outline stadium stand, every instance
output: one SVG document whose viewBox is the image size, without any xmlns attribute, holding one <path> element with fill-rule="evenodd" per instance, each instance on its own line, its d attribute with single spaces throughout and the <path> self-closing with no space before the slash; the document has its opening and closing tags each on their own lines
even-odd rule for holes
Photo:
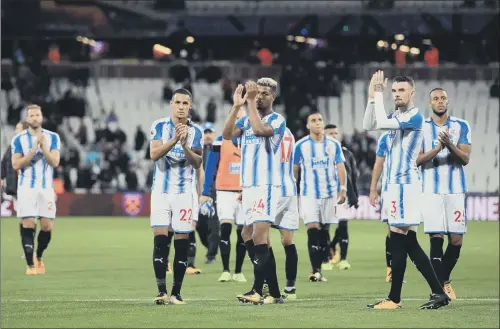
<svg viewBox="0 0 500 329">
<path fill-rule="evenodd" d="M 159 117 L 168 116 L 169 106 L 162 98 L 163 79 L 126 79 L 102 78 L 98 80 L 100 94 L 91 81 L 86 94 L 88 116 L 81 119 L 77 117 L 70 117 L 65 120 L 69 132 L 78 132 L 81 124 L 86 126 L 88 145 L 83 147 L 75 138 L 71 144 L 80 150 L 80 159 L 86 159 L 86 153 L 96 141 L 96 130 L 105 127 L 107 114 L 102 114 L 102 109 L 112 110 L 116 116 L 119 128 L 127 135 L 127 150 L 134 150 L 134 136 L 139 125 L 147 133 L 152 122 Z M 440 86 L 449 92 L 452 114 L 468 120 L 473 130 L 472 134 L 474 143 L 473 154 L 483 161 L 473 161 L 466 168 L 470 192 L 497 192 L 499 187 L 498 166 L 498 146 L 490 141 L 499 140 L 499 99 L 489 97 L 489 84 L 485 81 L 438 81 L 432 80 L 422 81 L 418 80 L 416 101 L 422 112 L 428 115 L 428 93 L 432 88 Z M 366 102 L 367 81 L 356 80 L 351 83 L 346 84 L 340 97 L 322 97 L 317 104 L 329 122 L 337 123 L 349 137 L 362 132 L 362 119 Z M 195 107 L 202 118 L 206 116 L 205 108 L 210 98 L 214 98 L 217 104 L 216 119 L 216 129 L 220 132 L 225 119 L 226 110 L 230 107 L 230 103 L 224 101 L 220 83 L 193 82 L 192 86 L 195 97 Z M 144 188 L 150 165 L 139 163 L 145 158 L 146 142 L 141 150 L 130 152 L 132 162 L 138 165 L 139 186 Z M 2 147 L 6 146 L 13 131 L 12 126 L 2 125 Z M 70 83 L 64 79 L 56 82 L 62 90 L 69 88 Z M 6 106 L 5 93 L 2 93 L 2 108 Z M 390 94 L 386 92 L 386 104 L 391 104 Z M 171 88 L 176 89 L 182 85 L 172 83 Z M 77 176 L 73 172 L 72 181 Z M 122 175 L 117 179 L 123 181 Z"/>
</svg>

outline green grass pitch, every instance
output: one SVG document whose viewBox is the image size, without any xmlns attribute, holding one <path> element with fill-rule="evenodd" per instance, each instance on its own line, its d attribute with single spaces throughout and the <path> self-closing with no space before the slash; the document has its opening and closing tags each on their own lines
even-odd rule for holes
<svg viewBox="0 0 500 329">
<path fill-rule="evenodd" d="M 25 268 L 19 236 L 18 222 L 14 219 L 2 219 L 1 227 L 1 327 L 8 327 L 107 327 L 111 328 L 174 327 L 302 327 L 324 328 L 329 327 L 477 327 L 499 327 L 499 222 L 470 222 L 460 260 L 452 276 L 454 288 L 459 299 L 443 309 L 422 311 L 417 308 L 428 298 L 430 292 L 424 280 L 410 262 L 407 268 L 406 283 L 403 287 L 403 308 L 396 311 L 375 311 L 366 309 L 366 305 L 386 296 L 390 286 L 384 282 L 385 274 L 384 242 L 387 226 L 375 221 L 351 221 L 350 226 L 350 239 L 349 260 L 353 268 L 347 271 L 332 270 L 324 273 L 329 281 L 325 283 L 308 283 L 309 263 L 307 253 L 305 228 L 296 233 L 296 244 L 299 251 L 299 269 L 297 285 L 298 300 L 279 305 L 256 306 L 239 304 L 234 296 L 248 290 L 253 277 L 250 263 L 245 260 L 244 273 L 249 283 L 217 283 L 221 270 L 220 257 L 214 265 L 204 265 L 205 248 L 198 246 L 197 264 L 204 272 L 198 276 L 186 276 L 182 293 L 188 305 L 155 306 L 152 301 L 157 293 L 152 266 L 152 235 L 146 218 L 60 218 L 56 222 L 51 244 L 44 257 L 48 273 L 43 276 L 28 277 L 24 275 Z M 281 287 L 284 283 L 284 252 L 279 243 L 278 232 L 274 231 L 272 236 L 277 262 Z M 419 238 L 425 250 L 429 250 L 428 238 L 420 231 Z M 233 245 L 231 267 L 233 268 L 235 234 L 233 229 Z M 168 279 L 171 288 L 171 275 Z"/>
</svg>

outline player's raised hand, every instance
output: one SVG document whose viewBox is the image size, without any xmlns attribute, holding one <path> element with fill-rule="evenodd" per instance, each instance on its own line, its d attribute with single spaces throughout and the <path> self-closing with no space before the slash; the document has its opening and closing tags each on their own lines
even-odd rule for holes
<svg viewBox="0 0 500 329">
<path fill-rule="evenodd" d="M 374 91 L 383 92 L 387 86 L 387 78 L 384 78 L 384 72 L 380 70 L 376 72 L 375 72 L 372 78 L 371 84 L 373 85 Z"/>
<path fill-rule="evenodd" d="M 254 100 L 258 92 L 258 84 L 253 81 L 247 81 L 245 85 L 246 93 L 245 98 L 246 96 L 247 100 Z"/>
<path fill-rule="evenodd" d="M 374 97 L 374 79 L 375 73 L 370 80 L 370 82 L 368 90 L 368 98 L 373 99 Z"/>
<path fill-rule="evenodd" d="M 233 96 L 233 106 L 236 107 L 240 107 L 244 105 L 246 101 L 247 97 L 247 93 L 244 97 L 243 95 L 243 91 L 244 87 L 242 84 L 239 84 L 236 89 Z"/>
<path fill-rule="evenodd" d="M 378 202 L 379 196 L 377 191 L 375 190 L 370 190 L 369 197 L 369 201 L 372 206 L 375 207 L 376 203 Z"/>
</svg>

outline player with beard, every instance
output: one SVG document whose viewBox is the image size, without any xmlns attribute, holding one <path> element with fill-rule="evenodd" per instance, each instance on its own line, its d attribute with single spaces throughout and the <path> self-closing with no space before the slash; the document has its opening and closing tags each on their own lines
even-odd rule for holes
<svg viewBox="0 0 500 329">
<path fill-rule="evenodd" d="M 417 164 L 421 166 L 423 186 L 423 208 L 424 232 L 430 236 L 430 258 L 437 276 L 451 300 L 456 300 L 456 295 L 451 285 L 450 276 L 459 258 L 464 236 L 467 230 L 467 217 L 465 205 L 465 196 L 467 189 L 464 167 L 469 163 L 471 148 L 471 128 L 467 121 L 450 115 L 448 109 L 449 99 L 446 91 L 441 88 L 436 88 L 431 91 L 429 104 L 432 111 L 431 117 L 427 118 L 424 123 L 424 137 Z M 448 236 L 448 243 L 445 254 L 443 254 L 444 235 Z"/>
<path fill-rule="evenodd" d="M 388 214 L 388 221 L 391 232 L 392 254 L 392 275 L 391 288 L 388 298 L 369 306 L 370 309 L 389 310 L 401 308 L 401 293 L 407 258 L 409 256 L 430 286 L 432 293 L 429 301 L 421 306 L 421 309 L 437 309 L 448 304 L 449 300 L 438 280 L 429 259 L 418 243 L 416 230 L 421 221 L 422 215 L 422 184 L 419 171 L 416 162 L 423 139 L 423 116 L 414 105 L 415 85 L 413 79 L 407 76 L 397 77 L 392 82 L 392 96 L 398 109 L 388 117 L 384 109 L 383 92 L 387 85 L 387 81 L 382 71 L 377 71 L 372 77 L 371 84 L 374 90 L 374 99 L 370 99 L 364 116 L 363 127 L 367 130 L 388 130 L 389 134 L 387 142 L 388 182 L 384 207 Z"/>
<path fill-rule="evenodd" d="M 18 196 L 17 215 L 22 221 L 23 230 L 22 235 L 22 240 L 27 266 L 26 275 L 46 274 L 46 269 L 41 256 L 48 246 L 52 236 L 53 222 L 56 216 L 55 190 L 53 186 L 54 170 L 60 163 L 60 139 L 57 133 L 42 128 L 43 116 L 41 107 L 37 105 L 28 105 L 27 110 L 27 116 L 26 121 L 30 127 L 14 137 L 11 144 L 12 150 L 12 167 L 19 172 L 17 192 Z M 41 228 L 37 240 L 36 256 L 34 259 L 34 238 L 37 218 L 40 220 Z"/>
</svg>

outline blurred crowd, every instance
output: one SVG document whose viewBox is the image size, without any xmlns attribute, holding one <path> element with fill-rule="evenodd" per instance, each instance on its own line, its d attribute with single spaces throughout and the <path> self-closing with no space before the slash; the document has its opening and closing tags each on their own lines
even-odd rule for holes
<svg viewBox="0 0 500 329">
<path fill-rule="evenodd" d="M 30 103 L 41 104 L 44 115 L 44 128 L 59 133 L 62 142 L 61 163 L 55 172 L 56 177 L 63 182 L 64 191 L 83 193 L 110 193 L 118 191 L 147 191 L 152 184 L 152 164 L 149 158 L 148 137 L 143 127 L 138 126 L 133 136 L 128 136 L 120 127 L 120 121 L 128 118 L 120 118 L 113 109 L 102 109 L 100 113 L 90 113 L 85 96 L 86 83 L 84 79 L 80 80 L 70 79 L 70 84 L 64 89 L 51 85 L 56 83 L 48 75 L 37 77 L 28 66 L 23 66 L 16 77 L 5 76 L 2 81 L 2 92 L 6 94 L 7 107 L 7 124 L 13 127 L 26 115 L 25 106 Z M 376 140 L 362 132 L 357 132 L 352 136 L 344 136 L 344 144 L 354 152 L 361 173 L 360 188 L 364 190 L 363 185 L 369 187 L 369 175 L 375 159 Z M 309 110 L 316 110 L 312 95 L 305 92 L 300 100 L 292 97 L 295 88 L 301 88 L 299 74 L 284 81 L 277 103 L 290 103 L 299 107 L 309 106 Z M 214 97 L 207 103 L 203 118 L 193 109 L 192 114 L 193 121 L 199 124 L 216 121 L 217 115 L 217 104 Z M 237 82 L 222 78 L 220 85 L 226 102 L 232 102 L 233 88 Z M 163 101 L 168 102 L 172 96 L 173 90 L 168 80 L 163 90 Z M 181 86 L 191 89 L 189 79 L 185 79 Z M 299 127 L 301 118 L 295 118 Z M 293 125 L 293 115 L 289 121 Z M 293 100 L 286 99 L 287 95 Z"/>
</svg>

